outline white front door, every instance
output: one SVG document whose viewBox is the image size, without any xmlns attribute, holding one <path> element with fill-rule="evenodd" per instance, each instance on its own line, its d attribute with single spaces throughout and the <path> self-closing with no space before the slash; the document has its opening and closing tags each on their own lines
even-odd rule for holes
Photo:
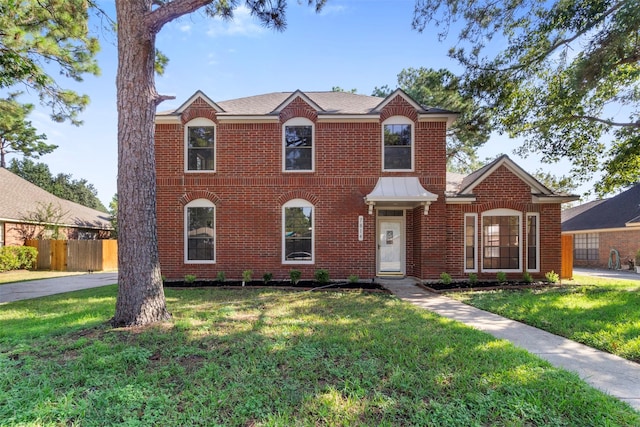
<svg viewBox="0 0 640 427">
<path fill-rule="evenodd" d="M 378 217 L 378 275 L 397 275 L 405 273 L 404 252 L 404 219 L 395 217 Z"/>
</svg>

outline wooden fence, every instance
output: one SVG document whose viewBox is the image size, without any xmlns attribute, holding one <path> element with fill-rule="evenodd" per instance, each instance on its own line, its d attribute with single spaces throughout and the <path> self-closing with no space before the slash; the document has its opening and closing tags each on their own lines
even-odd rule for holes
<svg viewBox="0 0 640 427">
<path fill-rule="evenodd" d="M 560 279 L 572 279 L 573 275 L 573 235 L 561 235 L 561 270 Z"/>
<path fill-rule="evenodd" d="M 117 240 L 27 240 L 26 245 L 34 247 L 38 250 L 38 255 L 36 268 L 40 270 L 71 271 L 97 271 L 117 269 Z"/>
</svg>

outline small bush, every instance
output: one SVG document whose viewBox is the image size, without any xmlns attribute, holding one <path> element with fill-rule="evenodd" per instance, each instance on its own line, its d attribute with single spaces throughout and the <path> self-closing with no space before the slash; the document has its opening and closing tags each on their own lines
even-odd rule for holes
<svg viewBox="0 0 640 427">
<path fill-rule="evenodd" d="M 478 277 L 476 273 L 470 273 L 468 279 L 470 284 L 473 285 L 477 284 L 478 282 Z"/>
<path fill-rule="evenodd" d="M 291 282 L 294 285 L 298 283 L 301 277 L 301 271 L 297 270 L 290 270 L 289 274 Z"/>
<path fill-rule="evenodd" d="M 188 284 L 194 283 L 197 277 L 196 275 L 192 274 L 186 274 L 184 277 L 185 284 L 186 283 L 190 283 Z"/>
<path fill-rule="evenodd" d="M 242 274 L 243 282 L 250 282 L 252 279 L 253 271 L 251 270 L 244 270 Z"/>
<path fill-rule="evenodd" d="M 0 272 L 21 269 L 25 269 L 30 270 L 34 268 L 37 258 L 37 249 L 29 246 L 5 246 L 0 248 Z"/>
<path fill-rule="evenodd" d="M 498 271 L 496 275 L 496 280 L 500 283 L 504 283 L 507 281 L 507 277 L 506 273 L 502 271 Z"/>
<path fill-rule="evenodd" d="M 444 272 L 440 274 L 440 277 L 441 281 L 444 285 L 448 285 L 451 284 L 452 280 L 452 279 L 451 275 L 445 272 Z"/>
<path fill-rule="evenodd" d="M 324 284 L 329 283 L 330 279 L 328 270 L 324 269 L 319 269 L 314 272 L 314 277 L 317 282 L 320 283 Z"/>
<path fill-rule="evenodd" d="M 547 272 L 545 275 L 546 280 L 550 283 L 554 284 L 559 282 L 559 275 L 552 270 L 552 271 Z"/>
<path fill-rule="evenodd" d="M 223 282 L 226 280 L 226 275 L 224 271 L 219 271 L 217 274 L 217 280 L 222 283 Z"/>
<path fill-rule="evenodd" d="M 359 281 L 359 276 L 354 274 L 352 274 L 348 276 L 348 282 L 352 284 L 358 283 Z"/>
<path fill-rule="evenodd" d="M 533 282 L 533 278 L 529 272 L 524 272 L 523 277 L 523 281 L 528 284 Z"/>
<path fill-rule="evenodd" d="M 267 272 L 263 274 L 263 281 L 265 285 L 269 284 L 269 283 L 272 279 L 273 278 L 273 274 L 269 272 Z"/>
</svg>

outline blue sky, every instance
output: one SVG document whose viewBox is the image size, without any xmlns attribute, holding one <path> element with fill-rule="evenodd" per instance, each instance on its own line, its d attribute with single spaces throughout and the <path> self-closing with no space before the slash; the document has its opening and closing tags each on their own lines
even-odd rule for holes
<svg viewBox="0 0 640 427">
<path fill-rule="evenodd" d="M 459 73 L 460 67 L 446 56 L 447 50 L 455 41 L 455 31 L 443 44 L 438 41 L 436 27 L 420 33 L 411 29 L 414 0 L 329 0 L 322 13 L 317 14 L 303 0 L 300 6 L 297 1 L 289 1 L 287 30 L 279 32 L 263 28 L 243 9 L 237 10 L 234 21 L 228 22 L 209 18 L 198 12 L 169 23 L 157 36 L 157 47 L 171 59 L 164 75 L 156 78 L 158 93 L 177 97 L 161 104 L 158 110 L 168 110 L 178 107 L 197 90 L 203 90 L 214 102 L 276 91 L 323 91 L 336 86 L 370 95 L 375 87 L 386 85 L 395 88 L 399 71 L 409 67 L 446 68 Z M 31 117 L 33 125 L 48 136 L 48 142 L 60 146 L 55 151 L 36 160 L 48 164 L 52 174 L 71 173 L 74 179 L 85 179 L 96 187 L 100 199 L 106 207 L 116 191 L 117 167 L 117 123 L 115 78 L 117 65 L 116 39 L 113 34 L 99 32 L 102 49 L 98 57 L 102 72 L 100 77 L 86 77 L 84 83 L 76 84 L 61 81 L 62 85 L 90 95 L 91 103 L 82 116 L 84 124 L 80 127 L 50 122 L 48 110 L 31 100 L 37 107 Z M 503 153 L 508 154 L 526 170 L 532 172 L 542 167 L 557 175 L 568 172 L 552 166 L 539 164 L 535 159 L 521 159 L 511 153 L 518 143 L 503 137 L 494 137 L 480 152 L 481 159 Z M 115 17 L 113 2 L 102 2 L 106 11 Z M 92 27 L 98 31 L 98 25 L 94 22 Z M 29 102 L 29 96 L 20 99 Z"/>
</svg>

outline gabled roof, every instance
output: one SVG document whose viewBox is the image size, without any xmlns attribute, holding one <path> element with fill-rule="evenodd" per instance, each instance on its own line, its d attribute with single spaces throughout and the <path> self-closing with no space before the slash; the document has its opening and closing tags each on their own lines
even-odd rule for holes
<svg viewBox="0 0 640 427">
<path fill-rule="evenodd" d="M 60 219 L 63 226 L 98 229 L 111 229 L 110 215 L 58 197 L 3 168 L 0 168 L 0 221 L 24 222 L 24 218 L 38 209 L 38 205 L 46 206 L 51 204 L 54 208 L 58 208 L 66 214 Z"/>
<path fill-rule="evenodd" d="M 475 200 L 474 189 L 499 168 L 504 166 L 530 187 L 532 196 L 533 202 L 538 203 L 562 203 L 576 200 L 580 197 L 573 195 L 556 193 L 545 186 L 514 162 L 506 155 L 502 155 L 486 165 L 466 176 L 459 174 L 447 173 L 447 202 L 460 203 L 470 202 Z"/>
<path fill-rule="evenodd" d="M 254 116 L 274 116 L 289 103 L 298 97 L 302 99 L 324 116 L 339 115 L 379 115 L 381 108 L 398 95 L 402 96 L 417 110 L 420 115 L 434 116 L 436 118 L 443 118 L 451 122 L 457 113 L 437 108 L 428 108 L 420 105 L 402 90 L 398 89 L 386 98 L 350 93 L 351 92 L 317 91 L 304 92 L 299 90 L 292 92 L 275 92 L 217 102 L 214 102 L 201 91 L 198 91 L 177 109 L 157 113 L 158 117 L 178 116 L 193 102 L 200 97 L 217 111 L 220 118 L 227 116 L 249 117 Z"/>
<path fill-rule="evenodd" d="M 573 231 L 607 229 L 630 227 L 640 227 L 640 182 L 627 190 L 611 198 L 592 202 L 568 209 L 562 214 L 562 231 Z"/>
</svg>

